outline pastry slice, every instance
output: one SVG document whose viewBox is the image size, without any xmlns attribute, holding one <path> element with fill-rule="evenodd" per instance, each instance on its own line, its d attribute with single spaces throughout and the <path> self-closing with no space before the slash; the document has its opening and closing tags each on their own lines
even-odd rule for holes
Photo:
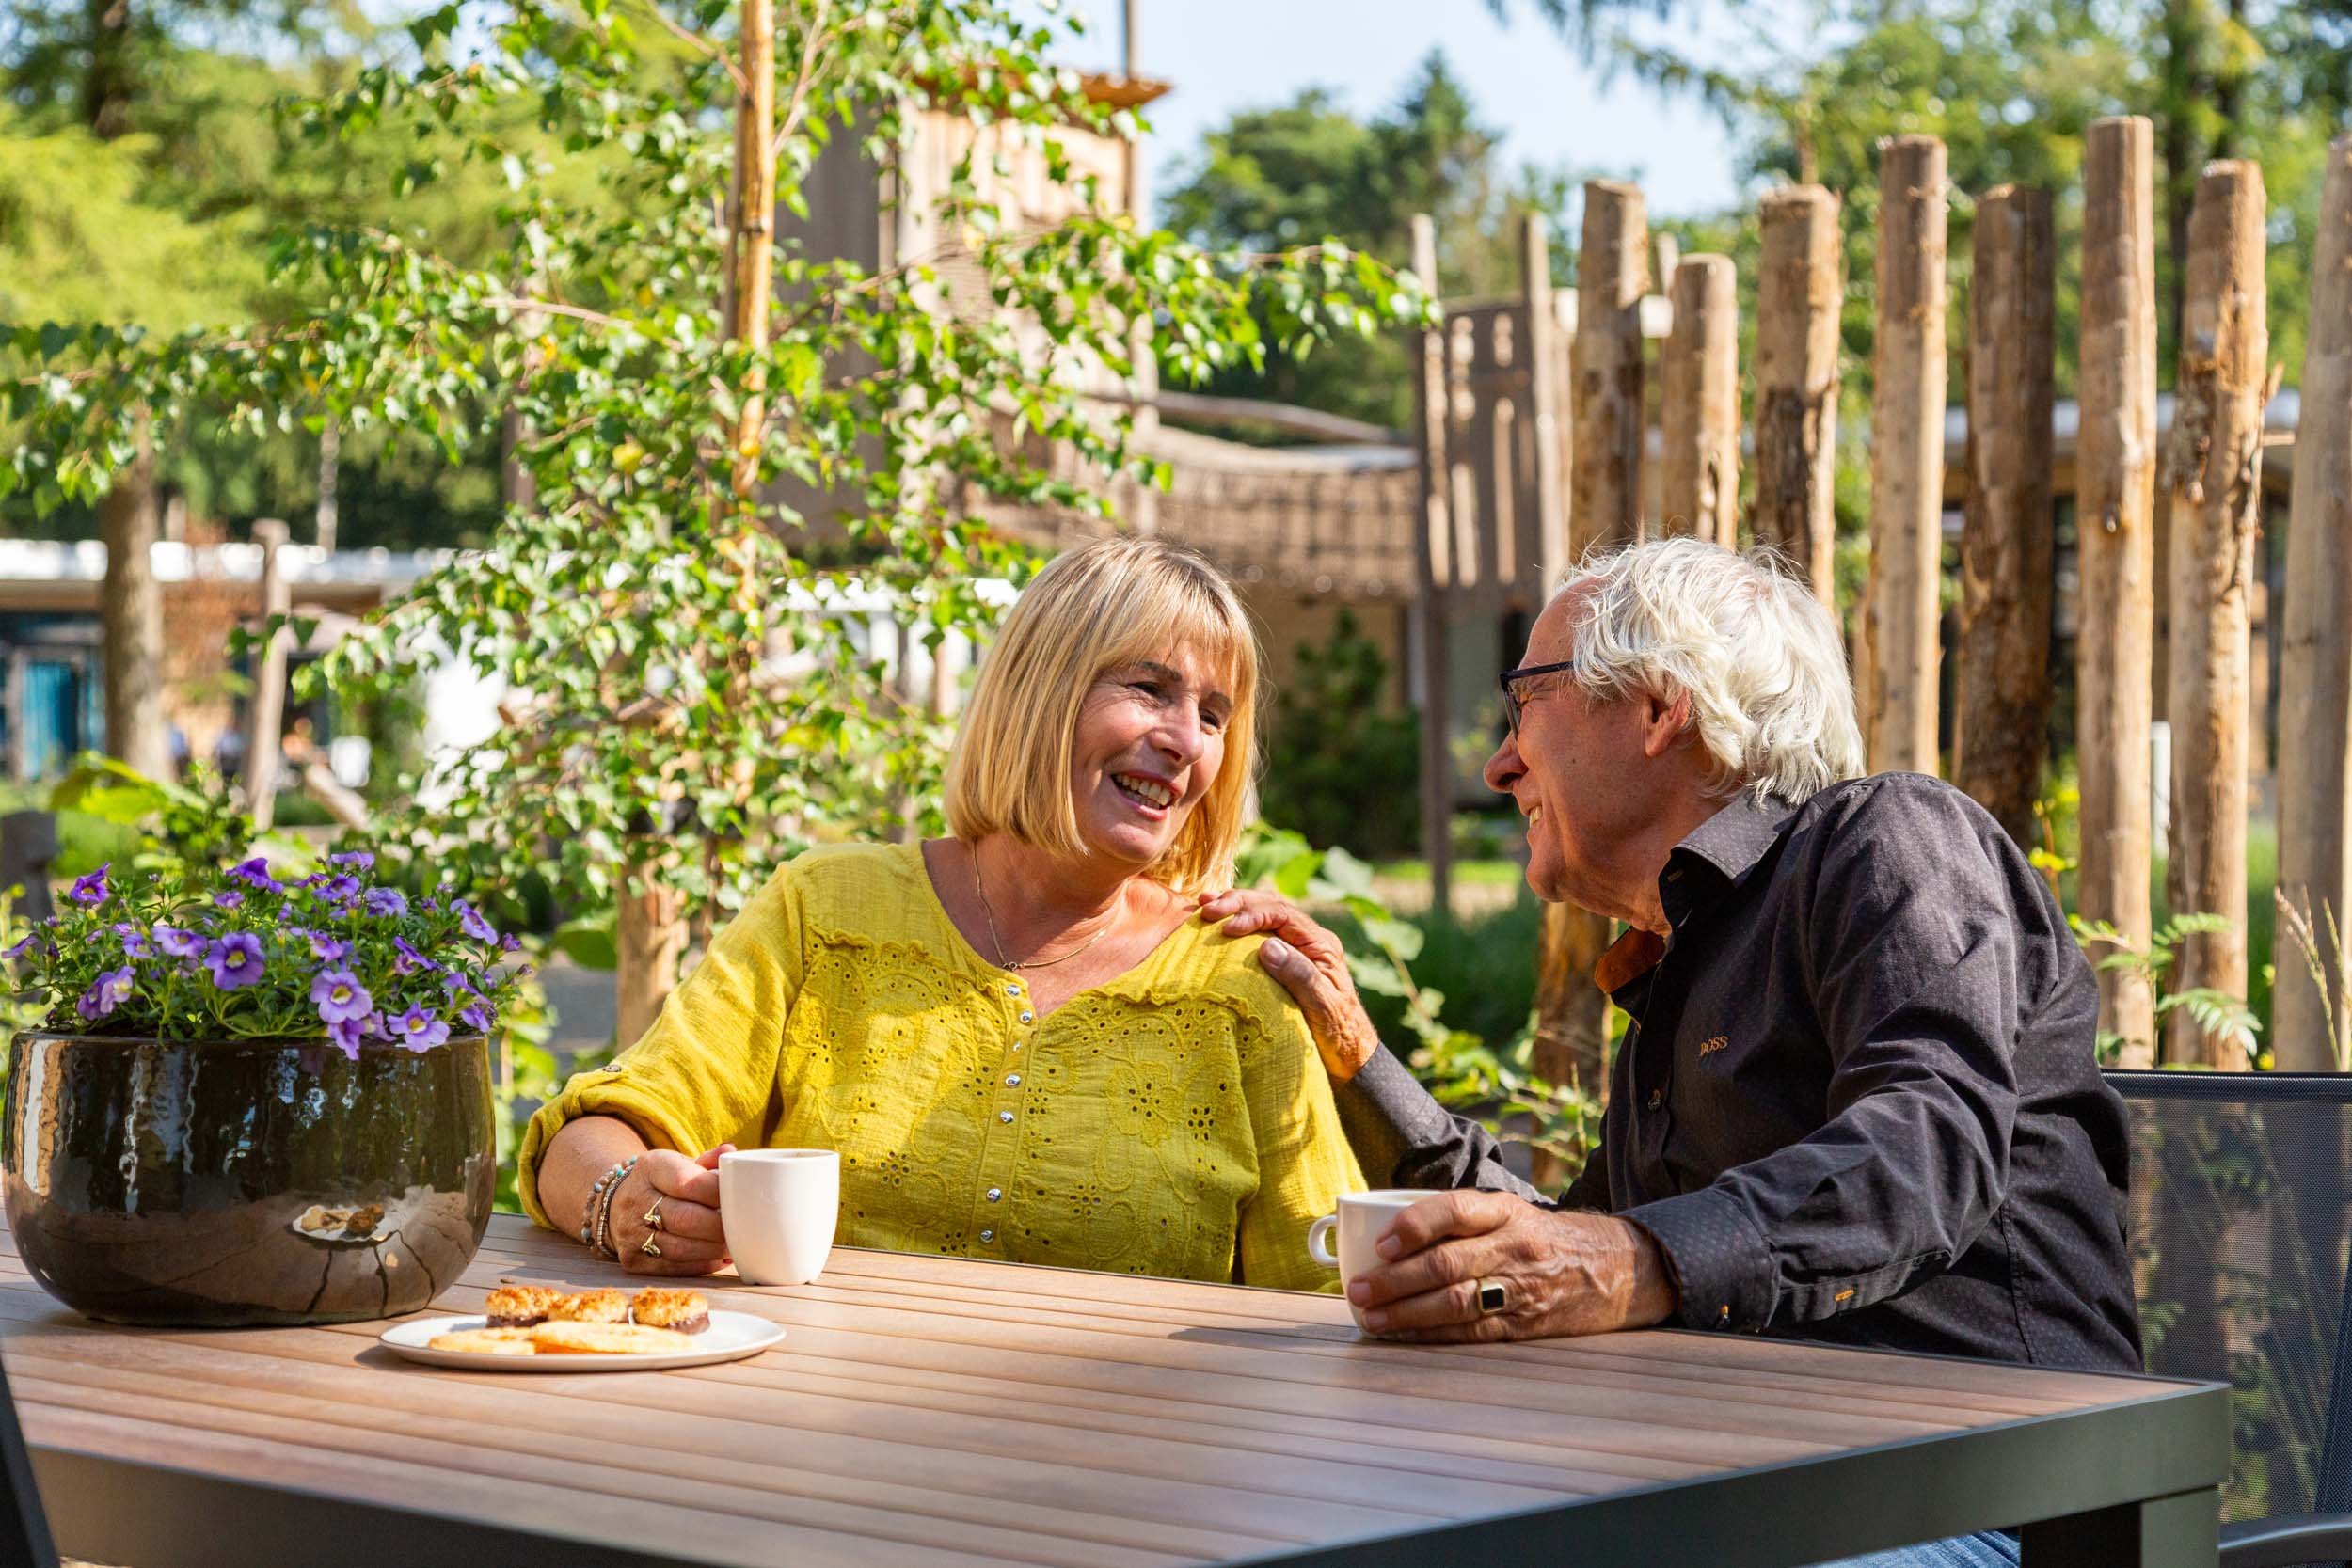
<svg viewBox="0 0 2352 1568">
<path fill-rule="evenodd" d="M 706 1297 L 696 1291 L 666 1288 L 646 1288 L 637 1292 L 631 1305 L 631 1319 L 635 1323 L 691 1335 L 704 1332 L 709 1325 L 709 1307 Z"/>
<path fill-rule="evenodd" d="M 520 1328 L 532 1326 L 548 1319 L 554 1306 L 565 1298 L 564 1292 L 548 1287 L 506 1285 L 492 1290 L 486 1297 L 485 1310 L 488 1325 L 493 1328 Z"/>
<path fill-rule="evenodd" d="M 696 1347 L 690 1336 L 665 1329 L 622 1323 L 551 1321 L 529 1331 L 538 1354 L 660 1354 L 691 1351 Z"/>
<path fill-rule="evenodd" d="M 536 1354 L 530 1328 L 489 1327 L 480 1329 L 461 1330 L 436 1336 L 428 1340 L 430 1350 L 498 1356 L 532 1355 Z"/>
<path fill-rule="evenodd" d="M 549 1321 L 576 1323 L 626 1324 L 628 1318 L 628 1298 L 627 1293 L 617 1289 L 604 1288 L 585 1291 L 559 1297 L 550 1307 L 546 1316 Z"/>
</svg>

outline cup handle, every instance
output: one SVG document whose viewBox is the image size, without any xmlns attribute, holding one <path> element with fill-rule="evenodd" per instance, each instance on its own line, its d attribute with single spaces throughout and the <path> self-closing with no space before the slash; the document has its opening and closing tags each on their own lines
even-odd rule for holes
<svg viewBox="0 0 2352 1568">
<path fill-rule="evenodd" d="M 1337 1215 L 1327 1215 L 1313 1221 L 1308 1230 L 1307 1248 L 1312 1259 L 1326 1266 L 1336 1268 L 1340 1266 L 1338 1258 L 1329 1251 L 1326 1240 L 1338 1224 Z"/>
</svg>

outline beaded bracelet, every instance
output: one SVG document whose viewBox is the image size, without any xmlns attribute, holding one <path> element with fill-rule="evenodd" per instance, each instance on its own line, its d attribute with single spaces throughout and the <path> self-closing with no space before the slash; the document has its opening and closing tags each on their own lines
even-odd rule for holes
<svg viewBox="0 0 2352 1568">
<path fill-rule="evenodd" d="M 609 1237 L 610 1209 L 621 1181 L 639 1161 L 634 1155 L 610 1168 L 594 1185 L 588 1198 L 580 1238 L 596 1257 L 617 1259 L 617 1252 L 612 1248 Z"/>
<path fill-rule="evenodd" d="M 612 1211 L 623 1182 L 636 1161 L 632 1159 L 614 1171 L 612 1180 L 604 1193 L 598 1213 L 595 1250 L 598 1257 L 611 1260 L 618 1260 L 619 1254 L 612 1240 Z"/>
</svg>

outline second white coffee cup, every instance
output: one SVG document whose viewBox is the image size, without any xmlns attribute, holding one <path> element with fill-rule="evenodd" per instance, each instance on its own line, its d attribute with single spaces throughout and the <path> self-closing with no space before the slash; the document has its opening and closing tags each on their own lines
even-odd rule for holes
<svg viewBox="0 0 2352 1568">
<path fill-rule="evenodd" d="M 839 1203 L 839 1159 L 835 1150 L 769 1148 L 725 1152 L 719 1157 L 720 1207 L 726 1245 L 739 1275 L 747 1284 L 795 1285 L 813 1282 L 822 1271 L 835 1234 Z"/>
<path fill-rule="evenodd" d="M 1432 1195 L 1428 1191 L 1409 1189 L 1384 1189 L 1341 1195 L 1336 1213 L 1314 1220 L 1309 1229 L 1306 1245 L 1314 1261 L 1339 1268 L 1343 1284 L 1383 1262 L 1375 1246 L 1397 1213 Z M 1327 1239 L 1336 1230 L 1338 1239 L 1336 1256 L 1330 1249 Z"/>
</svg>

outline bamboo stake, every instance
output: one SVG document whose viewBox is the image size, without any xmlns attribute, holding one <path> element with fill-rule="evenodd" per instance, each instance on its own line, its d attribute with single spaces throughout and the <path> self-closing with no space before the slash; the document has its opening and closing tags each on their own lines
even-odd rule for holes
<svg viewBox="0 0 2352 1568">
<path fill-rule="evenodd" d="M 283 706 L 291 630 L 281 626 L 266 633 L 255 675 L 255 684 L 249 710 L 243 783 L 244 802 L 257 834 L 268 832 L 273 825 L 283 722 Z M 253 523 L 253 533 L 262 551 L 260 585 L 260 610 L 264 623 L 291 612 L 291 590 L 284 575 L 283 553 L 290 532 L 282 519 L 262 518 Z"/>
<path fill-rule="evenodd" d="M 2352 481 L 2344 455 L 2352 451 L 2352 135 L 2330 144 L 2314 257 L 2288 531 L 2279 703 L 2280 898 L 2308 920 L 2319 952 L 2319 976 L 2283 942 L 2277 961 L 2271 1045 L 2278 1069 L 2340 1071 L 2352 1057 L 2340 934 L 2352 923 Z"/>
<path fill-rule="evenodd" d="M 2021 847 L 2037 847 L 2034 805 L 2040 794 L 2053 694 L 2048 666 L 2053 604 L 2052 412 L 2055 394 L 2055 245 L 2052 198 L 2045 190 L 2007 184 L 1979 200 L 1975 221 L 1973 279 L 1968 323 L 1966 523 L 1963 547 L 1963 623 L 1953 755 L 1953 781 L 1987 809 Z"/>
<path fill-rule="evenodd" d="M 1882 143 L 1872 423 L 1871 564 L 1866 609 L 1874 671 L 1864 718 L 1867 756 L 1872 771 L 1937 772 L 1942 488 L 1947 374 L 1947 154 L 1941 140 L 1916 135 Z"/>
<path fill-rule="evenodd" d="M 2170 545 L 2172 786 L 2167 899 L 2172 912 L 2211 912 L 2229 918 L 2228 929 L 2188 936 L 2179 949 L 2170 981 L 2174 989 L 2210 988 L 2236 997 L 2245 994 L 2251 580 L 2259 529 L 2261 442 L 2267 364 L 2265 191 L 2258 165 L 2235 160 L 2209 163 L 2197 186 L 2190 220 L 2174 417 L 2162 467 L 2173 516 Z M 2249 1066 L 2246 1040 L 2206 1031 L 2185 1007 L 2166 1020 L 2165 1059 L 2240 1071 Z"/>
<path fill-rule="evenodd" d="M 2153 148 L 2151 122 L 2140 116 L 2097 120 L 2086 135 L 2086 204 L 2080 344 L 2081 429 L 2078 451 L 2079 586 L 2077 668 L 2080 819 L 2079 911 L 2087 922 L 2110 924 L 2128 946 L 2145 949 L 2151 938 L 2151 676 L 2153 605 L 2153 519 L 2155 444 L 2155 374 Z M 2100 974 L 2103 1022 L 2122 1039 L 2122 1065 L 2150 1067 L 2154 1055 L 2153 997 L 2147 975 L 2123 966 Z"/>
<path fill-rule="evenodd" d="M 1572 348 L 1575 449 L 1569 523 L 1573 557 L 1596 546 L 1631 543 L 1640 527 L 1640 473 L 1644 429 L 1643 353 L 1639 306 L 1647 286 L 1647 235 L 1643 194 L 1636 185 L 1600 180 L 1586 183 L 1579 275 L 1578 323 Z"/>
<path fill-rule="evenodd" d="M 1737 280 L 1734 261 L 1724 256 L 1695 254 L 1678 263 L 1672 281 L 1673 324 L 1661 360 L 1661 446 L 1663 490 L 1660 517 L 1665 533 L 1691 533 L 1733 548 L 1737 546 L 1740 439 Z"/>
<path fill-rule="evenodd" d="M 1447 430 L 1450 396 L 1445 324 L 1417 333 L 1416 432 L 1419 438 L 1420 529 L 1416 553 L 1418 641 L 1422 691 L 1421 748 L 1422 838 L 1432 883 L 1432 910 L 1450 911 L 1452 790 L 1448 581 L 1438 568 L 1438 549 L 1451 531 Z M 1416 214 L 1411 220 L 1412 267 L 1424 287 L 1434 294 L 1438 288 L 1434 222 L 1428 214 Z"/>
<path fill-rule="evenodd" d="M 1754 530 L 1756 542 L 1784 550 L 1811 581 L 1823 603 L 1835 607 L 1835 472 L 1839 313 L 1842 302 L 1837 198 L 1820 186 L 1806 185 L 1770 192 L 1760 206 L 1761 251 L 1756 343 L 1756 489 Z"/>
</svg>

